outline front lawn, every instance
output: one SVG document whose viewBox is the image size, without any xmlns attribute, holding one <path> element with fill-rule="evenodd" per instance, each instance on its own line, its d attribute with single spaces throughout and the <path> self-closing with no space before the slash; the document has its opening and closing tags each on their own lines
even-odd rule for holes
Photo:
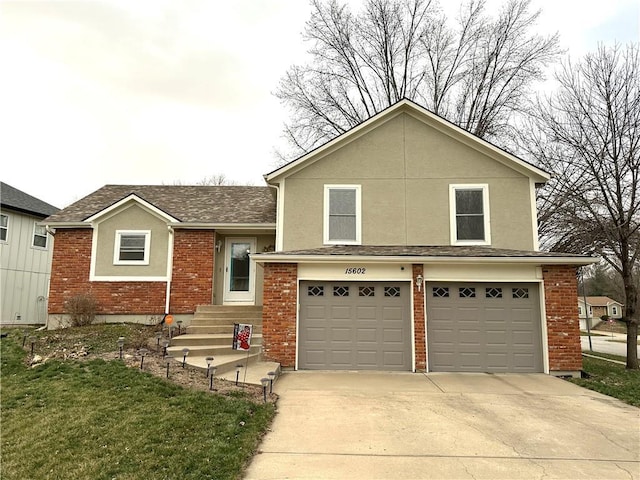
<svg viewBox="0 0 640 480">
<path fill-rule="evenodd" d="M 30 368 L 25 360 L 29 352 L 29 342 L 22 349 L 22 334 L 14 331 L 0 342 L 1 439 L 2 460 L 0 474 L 1 479 L 164 479 L 169 478 L 192 479 L 227 479 L 240 478 L 244 467 L 253 454 L 274 413 L 274 403 L 255 402 L 248 396 L 240 394 L 226 396 L 210 392 L 188 389 L 134 368 L 127 367 L 124 362 L 99 359 L 63 361 L 56 359 Z M 103 336 L 96 333 L 99 343 L 93 349 L 114 348 L 114 336 L 122 332 L 109 332 L 108 346 Z M 41 332 L 41 336 L 50 338 L 64 333 Z"/>
<path fill-rule="evenodd" d="M 617 364 L 598 359 L 587 357 L 583 357 L 583 369 L 589 376 L 589 378 L 571 379 L 570 381 L 584 387 L 621 400 L 633 406 L 640 407 L 640 370 L 627 370 L 624 365 Z M 597 355 L 625 362 L 624 357 L 595 353 L 592 355 Z"/>
</svg>

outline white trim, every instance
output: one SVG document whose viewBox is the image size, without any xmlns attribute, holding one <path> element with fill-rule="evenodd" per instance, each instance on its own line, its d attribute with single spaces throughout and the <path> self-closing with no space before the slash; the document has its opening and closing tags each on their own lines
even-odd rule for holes
<svg viewBox="0 0 640 480">
<path fill-rule="evenodd" d="M 129 202 L 132 201 L 138 203 L 160 217 L 170 222 L 178 222 L 180 221 L 134 194 L 131 194 L 126 197 L 106 208 L 92 215 L 83 221 L 90 223 L 98 220 Z"/>
<path fill-rule="evenodd" d="M 1 213 L 0 215 L 6 217 L 7 221 L 7 222 L 6 226 L 0 228 L 4 229 L 6 233 L 5 238 L 4 240 L 0 239 L 0 243 L 7 244 L 9 241 L 9 228 L 10 216 L 6 213 Z"/>
<path fill-rule="evenodd" d="M 226 231 L 231 230 L 261 230 L 270 232 L 276 230 L 276 223 L 201 223 L 195 222 L 189 223 L 173 222 L 169 222 L 168 225 L 176 229 L 198 229 L 200 230 L 204 229 L 221 231 L 222 230 Z"/>
<path fill-rule="evenodd" d="M 537 214 L 536 191 L 536 185 L 534 180 L 531 178 L 529 179 L 530 197 L 530 203 L 532 223 L 533 247 L 533 251 L 539 251 L 539 238 L 538 221 Z"/>
<path fill-rule="evenodd" d="M 284 222 L 285 204 L 284 200 L 285 190 L 285 182 L 284 180 L 279 184 L 274 186 L 276 189 L 277 194 L 276 203 L 276 251 L 282 251 L 284 248 Z"/>
<path fill-rule="evenodd" d="M 165 282 L 170 279 L 166 276 L 91 276 L 90 281 L 117 282 Z"/>
<path fill-rule="evenodd" d="M 548 329 L 546 313 L 546 306 L 545 287 L 544 280 L 538 280 L 539 290 L 540 312 L 541 326 L 540 324 L 542 338 L 543 372 L 546 374 L 550 374 L 549 356 Z"/>
<path fill-rule="evenodd" d="M 150 250 L 151 234 L 151 230 L 115 230 L 115 236 L 114 249 L 113 264 L 116 265 L 137 265 L 135 266 L 149 265 Z M 126 235 L 135 236 L 140 236 L 144 235 L 145 239 L 144 252 L 144 256 L 143 260 L 120 260 L 121 237 Z"/>
<path fill-rule="evenodd" d="M 38 250 L 44 251 L 48 250 L 49 242 L 49 235 L 46 229 L 46 226 L 40 225 L 36 222 L 33 226 L 32 233 L 31 244 L 31 248 Z M 36 228 L 39 227 L 44 228 L 44 235 L 38 234 L 39 237 L 45 237 L 45 246 L 40 246 L 35 244 L 36 234 Z"/>
<path fill-rule="evenodd" d="M 491 245 L 490 217 L 489 196 L 489 184 L 449 184 L 449 204 L 450 226 L 450 239 L 451 245 Z M 457 225 L 456 218 L 457 214 L 456 201 L 456 190 L 481 190 L 483 199 L 483 212 L 484 234 L 484 240 L 457 240 Z"/>
<path fill-rule="evenodd" d="M 361 245 L 361 240 L 362 211 L 361 206 L 361 185 L 351 184 L 324 184 L 323 233 L 323 243 L 326 245 Z M 330 198 L 330 192 L 333 190 L 351 190 L 355 191 L 355 239 L 352 240 L 344 239 L 333 240 L 329 238 Z"/>
<path fill-rule="evenodd" d="M 417 370 L 416 359 L 416 353 L 415 322 L 414 293 L 414 285 L 415 279 L 413 276 L 413 269 L 411 272 L 411 279 L 409 282 L 410 311 L 410 330 L 411 352 L 411 370 L 414 374 Z M 420 290 L 424 293 L 424 287 Z M 426 338 L 426 331 L 425 333 L 425 340 Z"/>
<path fill-rule="evenodd" d="M 300 343 L 300 312 L 301 308 L 300 303 L 300 284 L 302 280 L 298 275 L 297 280 L 297 285 L 296 292 L 297 290 L 296 307 L 296 325 L 295 332 L 296 336 L 295 343 L 295 353 L 294 370 L 297 371 L 299 370 L 299 365 Z"/>
<path fill-rule="evenodd" d="M 167 250 L 167 275 L 165 299 L 165 314 L 170 313 L 170 303 L 171 287 L 173 264 L 174 238 L 174 231 L 172 227 L 168 227 L 169 234 Z"/>
<path fill-rule="evenodd" d="M 250 246 L 250 253 L 257 249 L 257 237 L 225 237 L 225 243 L 224 266 L 223 279 L 224 283 L 223 288 L 223 304 L 228 305 L 253 305 L 255 304 L 256 264 L 249 254 L 249 282 L 248 291 L 244 292 L 232 292 L 229 288 L 230 263 L 232 251 L 231 246 L 232 243 L 248 243 Z"/>
<path fill-rule="evenodd" d="M 549 265 L 588 265 L 600 262 L 599 258 L 589 257 L 486 257 L 433 256 L 378 256 L 322 255 L 302 255 L 270 254 L 263 256 L 259 254 L 251 258 L 259 264 L 270 263 L 354 263 L 358 262 L 367 263 L 377 263 L 410 264 L 414 263 L 435 264 L 448 264 L 452 263 L 467 264 L 522 264 Z"/>
</svg>

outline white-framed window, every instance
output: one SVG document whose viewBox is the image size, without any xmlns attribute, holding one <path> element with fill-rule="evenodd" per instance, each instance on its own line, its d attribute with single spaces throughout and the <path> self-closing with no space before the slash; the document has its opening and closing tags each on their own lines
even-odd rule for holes
<svg viewBox="0 0 640 480">
<path fill-rule="evenodd" d="M 617 306 L 612 306 L 612 315 L 618 315 L 618 311 Z"/>
<path fill-rule="evenodd" d="M 579 315 L 583 315 L 583 309 L 581 305 L 578 305 L 578 313 Z"/>
<path fill-rule="evenodd" d="M 48 235 L 45 226 L 34 224 L 33 239 L 32 246 L 36 248 L 46 249 L 47 247 Z"/>
<path fill-rule="evenodd" d="M 114 262 L 115 265 L 149 265 L 149 257 L 151 230 L 117 230 L 115 235 Z"/>
<path fill-rule="evenodd" d="M 491 245 L 489 202 L 489 191 L 488 184 L 451 184 L 449 193 L 451 245 Z"/>
<path fill-rule="evenodd" d="M 8 240 L 8 227 L 9 219 L 8 215 L 2 214 L 0 214 L 0 242 L 7 242 Z"/>
<path fill-rule="evenodd" d="M 324 244 L 354 244 L 359 245 L 361 242 L 361 185 L 325 185 L 324 194 Z"/>
</svg>

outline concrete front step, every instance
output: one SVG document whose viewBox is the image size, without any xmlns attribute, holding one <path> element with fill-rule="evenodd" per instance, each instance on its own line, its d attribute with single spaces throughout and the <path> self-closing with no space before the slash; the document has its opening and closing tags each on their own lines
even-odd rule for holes
<svg viewBox="0 0 640 480">
<path fill-rule="evenodd" d="M 215 378 L 221 378 L 226 380 L 235 382 L 236 378 L 236 365 L 242 364 L 238 377 L 239 383 L 245 383 L 255 385 L 261 385 L 261 378 L 268 378 L 268 372 L 276 372 L 276 378 L 281 374 L 280 364 L 275 362 L 261 362 L 258 356 L 250 356 L 247 369 L 247 354 L 241 355 L 233 354 L 220 356 L 215 358 L 212 364 L 216 366 L 216 371 Z M 201 369 L 206 372 L 207 365 L 205 356 L 194 356 L 187 359 L 187 364 L 194 367 Z M 176 360 L 182 361 L 182 358 Z"/>
<path fill-rule="evenodd" d="M 262 313 L 262 306 L 248 305 L 200 305 L 196 307 L 196 313 L 202 312 L 203 313 L 208 313 L 212 312 L 219 313 L 234 312 L 257 313 Z"/>
<path fill-rule="evenodd" d="M 224 325 L 191 325 L 186 328 L 186 334 L 226 334 L 230 339 L 233 335 L 234 328 L 233 324 L 228 324 Z M 253 325 L 253 334 L 261 334 L 262 330 L 262 325 Z"/>
<path fill-rule="evenodd" d="M 215 346 L 231 346 L 233 342 L 233 335 L 226 333 L 217 333 L 213 334 L 203 333 L 189 333 L 177 336 L 176 336 L 171 339 L 171 347 L 180 346 L 200 346 L 204 345 Z M 262 334 L 254 333 L 251 340 L 251 345 L 261 345 L 262 341 Z"/>
<path fill-rule="evenodd" d="M 172 346 L 167 348 L 168 355 L 182 360 L 183 356 L 183 348 L 189 348 L 189 352 L 188 357 L 193 355 L 198 356 L 212 356 L 217 357 L 223 355 L 233 354 L 237 352 L 243 353 L 241 352 L 243 351 L 233 350 L 231 345 L 183 345 L 179 346 Z M 250 354 L 259 354 L 261 351 L 261 345 L 252 345 L 251 347 Z"/>
</svg>

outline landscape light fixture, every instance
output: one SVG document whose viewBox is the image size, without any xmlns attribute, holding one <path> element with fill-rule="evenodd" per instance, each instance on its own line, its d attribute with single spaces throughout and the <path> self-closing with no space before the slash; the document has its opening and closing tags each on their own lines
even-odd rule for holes
<svg viewBox="0 0 640 480">
<path fill-rule="evenodd" d="M 143 364 L 145 355 L 149 352 L 148 351 L 146 348 L 142 348 L 138 351 L 141 356 L 141 361 L 140 368 L 142 371 L 143 367 Z"/>
<path fill-rule="evenodd" d="M 182 368 L 185 368 L 186 360 L 187 355 L 188 357 L 189 352 L 189 348 L 186 347 L 182 349 L 183 357 Z"/>
<path fill-rule="evenodd" d="M 181 333 L 181 328 L 182 320 L 177 320 L 178 330 L 178 335 L 182 334 Z"/>
<path fill-rule="evenodd" d="M 163 351 L 163 360 L 167 355 L 167 347 L 169 346 L 170 342 L 170 341 L 166 339 L 162 341 Z"/>
<path fill-rule="evenodd" d="M 207 363 L 207 369 L 206 376 L 209 377 L 211 365 L 214 360 L 214 358 L 213 356 L 209 356 L 205 359 Z"/>
<path fill-rule="evenodd" d="M 170 360 L 168 359 L 167 358 L 166 365 L 166 377 L 168 380 L 169 376 Z"/>
<path fill-rule="evenodd" d="M 155 335 L 157 342 L 156 348 L 156 352 L 157 354 L 160 345 L 160 341 L 163 335 L 162 331 L 157 331 L 155 334 Z"/>
<path fill-rule="evenodd" d="M 243 367 L 243 365 L 241 364 L 237 364 L 236 367 L 236 378 L 235 385 L 238 386 L 239 377 L 240 371 Z"/>
<path fill-rule="evenodd" d="M 270 380 L 269 378 L 264 377 L 261 379 L 261 383 L 263 388 L 263 397 L 265 404 L 267 399 L 266 395 L 267 385 L 269 384 Z"/>
<path fill-rule="evenodd" d="M 23 337 L 22 348 L 26 347 L 25 346 L 26 340 L 29 335 L 29 330 L 25 329 L 23 332 Z"/>
<path fill-rule="evenodd" d="M 123 337 L 119 337 L 117 341 L 117 344 L 119 348 L 119 357 L 121 361 L 123 358 L 123 348 L 125 340 L 125 338 Z"/>
<path fill-rule="evenodd" d="M 270 383 L 270 394 L 273 393 L 273 383 L 276 376 L 276 375 L 275 371 L 270 371 L 267 373 Z"/>
<path fill-rule="evenodd" d="M 31 356 L 35 355 L 34 354 L 34 347 L 37 340 L 37 337 L 33 336 L 30 336 L 29 339 L 29 341 L 31 345 Z"/>
</svg>

